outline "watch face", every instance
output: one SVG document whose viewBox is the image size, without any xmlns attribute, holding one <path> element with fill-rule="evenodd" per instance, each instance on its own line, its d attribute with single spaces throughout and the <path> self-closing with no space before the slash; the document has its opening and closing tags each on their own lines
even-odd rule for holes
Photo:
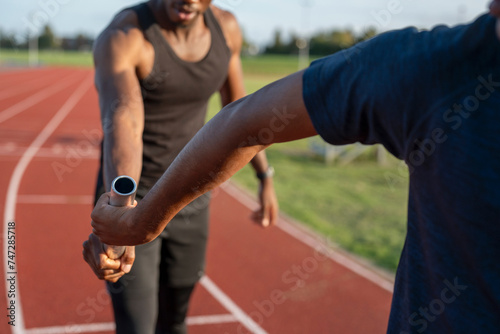
<svg viewBox="0 0 500 334">
<path fill-rule="evenodd" d="M 266 172 L 268 178 L 269 177 L 273 177 L 275 173 L 274 167 L 270 166 L 269 166 Z"/>
<path fill-rule="evenodd" d="M 275 176 L 274 175 L 274 168 L 271 166 L 269 166 L 266 171 L 261 173 L 257 173 L 257 178 L 261 180 Z"/>
</svg>

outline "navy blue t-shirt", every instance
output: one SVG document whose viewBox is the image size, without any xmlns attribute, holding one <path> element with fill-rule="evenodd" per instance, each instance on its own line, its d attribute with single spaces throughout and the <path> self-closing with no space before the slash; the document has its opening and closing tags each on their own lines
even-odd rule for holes
<svg viewBox="0 0 500 334">
<path fill-rule="evenodd" d="M 350 49 L 316 61 L 305 71 L 303 94 L 306 106 L 316 130 L 329 143 L 339 145 L 356 142 L 367 144 L 381 143 L 393 154 L 407 163 L 410 175 L 407 236 L 397 272 L 388 333 L 500 333 L 500 44 L 495 33 L 495 18 L 484 14 L 472 23 L 451 28 L 440 26 L 430 31 L 419 31 L 413 28 L 385 33 Z"/>
</svg>

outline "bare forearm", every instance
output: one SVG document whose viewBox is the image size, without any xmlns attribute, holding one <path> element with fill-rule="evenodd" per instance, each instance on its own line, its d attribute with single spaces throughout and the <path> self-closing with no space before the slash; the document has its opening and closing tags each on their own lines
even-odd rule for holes
<svg viewBox="0 0 500 334">
<path fill-rule="evenodd" d="M 103 166 L 104 180 L 106 191 L 110 190 L 111 181 L 119 175 L 127 175 L 139 182 L 142 166 L 142 153 L 143 147 L 141 138 L 130 134 L 134 132 L 134 130 L 127 130 L 133 128 L 129 125 L 117 124 L 112 132 L 105 134 L 103 149 Z"/>
<path fill-rule="evenodd" d="M 144 242 L 151 240 L 158 235 L 172 217 L 183 207 L 195 198 L 222 183 L 254 158 L 257 153 L 272 143 L 288 141 L 311 136 L 316 134 L 308 117 L 302 98 L 302 74 L 298 73 L 263 89 L 226 107 L 199 132 L 180 154 L 159 181 L 134 211 L 131 227 L 144 232 Z"/>
<path fill-rule="evenodd" d="M 269 166 L 265 152 L 266 151 L 260 151 L 260 152 L 255 155 L 255 156 L 250 162 L 256 173 L 264 173 L 267 169 Z"/>
<path fill-rule="evenodd" d="M 102 125 L 104 134 L 103 151 L 103 164 L 104 182 L 108 192 L 112 181 L 116 176 L 123 175 L 128 175 L 139 181 L 142 165 L 142 135 L 144 124 L 144 114 L 142 101 L 137 81 L 131 74 L 126 72 L 111 76 L 107 81 L 103 79 L 103 75 L 98 73 L 98 78 L 101 82 L 98 86 L 100 102 Z"/>
</svg>

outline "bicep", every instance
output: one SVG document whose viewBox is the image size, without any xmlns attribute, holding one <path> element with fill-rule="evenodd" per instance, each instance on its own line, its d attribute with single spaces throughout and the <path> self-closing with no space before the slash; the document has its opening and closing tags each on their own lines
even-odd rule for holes
<svg viewBox="0 0 500 334">
<path fill-rule="evenodd" d="M 105 123 L 113 122 L 113 123 L 127 120 L 134 121 L 138 127 L 143 127 L 144 115 L 142 98 L 140 85 L 133 70 L 127 69 L 123 69 L 119 71 L 114 71 L 109 69 L 105 69 L 100 73 L 96 70 L 96 80 L 98 88 L 99 101 L 100 105 L 102 122 Z"/>
<path fill-rule="evenodd" d="M 246 95 L 244 85 L 243 78 L 243 74 L 240 56 L 239 54 L 233 54 L 230 59 L 228 67 L 228 74 L 226 80 L 220 90 L 222 106 L 225 106 L 234 101 L 238 100 Z"/>
<path fill-rule="evenodd" d="M 224 106 L 245 96 L 246 95 L 243 80 L 243 73 L 240 56 L 243 39 L 240 28 L 235 18 L 231 14 L 227 13 L 226 17 L 223 21 L 223 27 L 225 27 L 226 33 L 226 37 L 228 41 L 228 46 L 231 52 L 231 56 L 229 61 L 227 78 L 220 90 L 222 106 Z"/>
<path fill-rule="evenodd" d="M 119 41 L 114 43 L 98 43 L 94 56 L 95 60 L 95 82 L 99 97 L 99 101 L 101 112 L 101 117 L 103 124 L 113 124 L 125 121 L 132 122 L 135 127 L 142 129 L 144 118 L 144 114 L 141 90 L 135 69 L 135 65 L 129 54 L 123 55 L 122 49 L 125 45 Z"/>
<path fill-rule="evenodd" d="M 223 104 L 232 102 L 243 98 L 235 103 L 235 108 L 229 108 L 229 113 L 234 122 L 227 125 L 235 131 L 234 135 L 240 136 L 240 143 L 245 143 L 249 146 L 256 142 L 262 146 L 267 146 L 273 143 L 289 141 L 312 136 L 316 134 L 303 100 L 302 85 L 303 72 L 298 72 L 266 86 L 255 93 L 244 98 L 245 94 L 240 54 L 242 43 L 242 35 L 236 20 L 231 16 L 230 23 L 232 27 L 231 32 L 232 55 L 228 70 L 228 78 L 223 88 L 226 93 L 221 92 L 221 96 L 227 97 Z M 257 138 L 256 141 L 248 138 Z"/>
<path fill-rule="evenodd" d="M 227 119 L 225 126 L 238 138 L 239 146 L 246 146 L 259 145 L 264 147 L 274 143 L 291 141 L 316 135 L 316 131 L 311 121 L 303 99 L 302 88 L 302 82 L 303 72 L 298 72 L 271 84 L 229 106 L 226 111 L 222 112 L 219 117 Z"/>
<path fill-rule="evenodd" d="M 273 142 L 287 142 L 313 136 L 317 134 L 309 116 L 303 97 L 303 71 L 291 75 L 266 87 L 263 96 L 257 97 L 261 102 L 261 107 L 265 110 L 264 114 L 266 115 L 265 119 L 261 120 L 260 126 L 269 129 L 273 134 L 274 138 Z"/>
</svg>

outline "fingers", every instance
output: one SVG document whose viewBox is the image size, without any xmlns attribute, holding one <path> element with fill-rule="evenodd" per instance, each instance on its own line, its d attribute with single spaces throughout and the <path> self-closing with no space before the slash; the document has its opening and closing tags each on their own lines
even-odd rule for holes
<svg viewBox="0 0 500 334">
<path fill-rule="evenodd" d="M 92 249 L 92 253 L 96 266 L 99 270 L 103 270 L 108 269 L 116 270 L 120 269 L 120 261 L 109 258 L 105 252 L 102 243 L 96 235 L 92 234 L 89 237 L 89 241 L 91 245 Z"/>
<path fill-rule="evenodd" d="M 272 205 L 269 210 L 269 218 L 268 216 L 269 221 L 269 225 L 272 226 L 276 225 L 278 218 L 278 207 L 276 202 L 275 205 Z"/>
<path fill-rule="evenodd" d="M 127 246 L 124 254 L 121 258 L 121 270 L 126 273 L 129 273 L 135 260 L 135 246 Z"/>
<path fill-rule="evenodd" d="M 91 218 L 92 233 L 98 236 L 100 236 L 101 231 L 100 227 L 101 226 L 95 222 L 97 222 L 101 221 L 102 215 L 104 215 L 103 211 L 109 204 L 110 197 L 109 193 L 104 193 L 99 199 L 96 204 L 91 214 Z"/>
<path fill-rule="evenodd" d="M 127 223 L 126 217 L 131 214 L 131 212 L 137 204 L 135 200 L 133 205 L 125 206 L 113 206 L 109 204 L 110 197 L 110 193 L 105 193 L 100 197 L 91 214 L 91 219 L 92 233 L 98 237 L 103 242 L 109 245 L 122 246 L 140 244 L 143 239 L 139 233 L 133 233 L 126 227 Z M 141 241 L 136 240 L 140 238 Z"/>
<path fill-rule="evenodd" d="M 260 198 L 261 205 L 260 209 L 254 211 L 251 217 L 254 221 L 264 227 L 275 225 L 277 221 L 278 213 L 278 203 L 273 189 L 268 188 L 267 191 L 262 191 Z"/>
<path fill-rule="evenodd" d="M 259 209 L 254 211 L 253 211 L 251 215 L 251 220 L 260 225 L 262 225 L 262 208 Z"/>
<path fill-rule="evenodd" d="M 263 227 L 267 227 L 270 226 L 270 218 L 269 207 L 266 205 L 265 204 L 262 210 L 262 215 L 261 224 Z"/>
<path fill-rule="evenodd" d="M 103 275 L 103 277 L 99 279 L 103 280 L 108 281 L 112 283 L 116 283 L 119 279 L 125 275 L 125 272 L 121 271 L 120 271 L 116 273 Z"/>
<path fill-rule="evenodd" d="M 257 223 L 264 227 L 267 227 L 276 224 L 277 220 L 278 210 L 278 204 L 271 177 L 266 179 L 262 180 L 259 189 L 259 197 L 261 208 L 258 210 L 254 211 L 251 217 Z"/>
<path fill-rule="evenodd" d="M 84 259 L 89 265 L 92 270 L 97 277 L 102 280 L 106 280 L 111 282 L 115 282 L 126 273 L 121 270 L 121 262 L 118 260 L 113 260 L 107 257 L 102 247 L 102 244 L 98 238 L 94 234 L 90 234 L 88 239 L 83 244 L 83 255 Z"/>
<path fill-rule="evenodd" d="M 103 193 L 100 197 L 95 206 L 96 207 L 104 207 L 109 205 L 110 201 L 110 194 L 108 191 L 107 193 Z"/>
<path fill-rule="evenodd" d="M 276 224 L 278 219 L 278 214 L 279 212 L 277 200 L 274 198 L 268 202 L 262 204 L 261 208 L 253 212 L 251 216 L 252 220 L 264 227 L 272 226 Z"/>
<path fill-rule="evenodd" d="M 262 226 L 262 227 L 266 227 L 270 226 L 271 222 L 270 218 L 269 210 L 267 210 L 263 207 L 252 213 L 251 218 L 254 222 Z"/>
</svg>

